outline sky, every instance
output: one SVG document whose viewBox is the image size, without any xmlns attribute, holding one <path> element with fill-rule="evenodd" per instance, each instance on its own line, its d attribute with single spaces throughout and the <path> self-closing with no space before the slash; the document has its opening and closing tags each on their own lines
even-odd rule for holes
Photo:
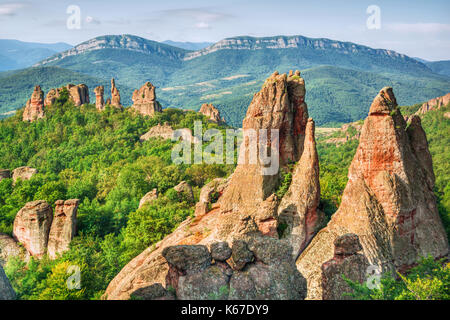
<svg viewBox="0 0 450 320">
<path fill-rule="evenodd" d="M 390 49 L 407 55 L 432 61 L 441 60 L 450 60 L 450 0 L 392 0 L 388 1 L 382 0 L 237 0 L 230 1 L 204 0 L 149 0 L 145 1 L 129 0 L 38 0 L 10 1 L 0 0 L 0 39 L 15 39 L 23 41 L 47 43 L 64 42 L 74 45 L 101 35 L 112 34 L 131 34 L 157 41 L 167 40 L 197 42 L 216 42 L 224 38 L 244 35 L 253 36 L 296 35 L 353 42 L 376 48 Z M 376 6 L 374 11 L 367 9 Z"/>
</svg>

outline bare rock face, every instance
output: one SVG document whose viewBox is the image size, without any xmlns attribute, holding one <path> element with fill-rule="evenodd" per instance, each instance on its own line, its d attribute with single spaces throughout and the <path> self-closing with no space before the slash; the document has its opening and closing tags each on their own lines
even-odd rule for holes
<svg viewBox="0 0 450 320">
<path fill-rule="evenodd" d="M 192 201 L 194 200 L 194 196 L 192 188 L 186 181 L 183 181 L 178 184 L 178 185 L 174 187 L 174 190 L 178 192 L 177 193 L 186 199 L 190 201 Z"/>
<path fill-rule="evenodd" d="M 94 92 L 96 96 L 96 109 L 100 111 L 104 110 L 105 105 L 104 98 L 104 86 L 99 86 L 94 89 Z"/>
<path fill-rule="evenodd" d="M 88 87 L 84 84 L 74 85 L 69 83 L 66 87 L 69 92 L 71 98 L 75 105 L 75 106 L 79 106 L 90 103 L 89 96 L 89 92 Z"/>
<path fill-rule="evenodd" d="M 160 104 L 156 99 L 155 88 L 150 82 L 146 82 L 139 90 L 135 90 L 132 97 L 133 103 L 131 109 L 136 111 L 141 114 L 145 116 L 153 116 L 157 112 L 162 112 L 162 108 Z"/>
<path fill-rule="evenodd" d="M 8 179 L 11 178 L 11 171 L 7 169 L 0 169 L 0 181 L 4 179 Z"/>
<path fill-rule="evenodd" d="M 26 106 L 24 110 L 23 117 L 23 121 L 27 121 L 32 122 L 45 116 L 44 109 L 44 94 L 40 86 L 35 86 L 35 87 L 30 99 L 27 101 Z"/>
<path fill-rule="evenodd" d="M 164 286 L 169 282 L 174 283 L 184 275 L 180 270 L 171 269 L 162 255 L 164 248 L 181 245 L 210 245 L 217 242 L 226 242 L 230 245 L 240 239 L 247 243 L 251 252 L 256 253 L 250 246 L 252 240 L 261 237 L 277 241 L 278 209 L 280 201 L 275 194 L 279 185 L 279 169 L 291 162 L 298 162 L 307 148 L 303 162 L 305 168 L 296 170 L 294 179 L 299 185 L 302 179 L 315 183 L 317 166 L 307 161 L 315 161 L 314 126 L 311 120 L 307 134 L 308 117 L 306 104 L 304 103 L 305 87 L 299 72 L 289 75 L 280 75 L 276 72 L 266 82 L 260 92 L 255 95 L 243 123 L 243 129 L 253 129 L 259 139 L 262 128 L 268 130 L 267 144 L 261 144 L 262 152 L 269 146 L 276 148 L 278 143 L 280 152 L 279 166 L 275 165 L 275 170 L 269 174 L 262 174 L 267 165 L 258 159 L 254 164 L 244 160 L 253 147 L 248 135 L 240 147 L 240 162 L 235 171 L 228 180 L 215 180 L 202 189 L 194 218 L 189 217 L 176 230 L 152 247 L 147 249 L 125 266 L 109 285 L 105 294 L 105 299 L 129 299 L 130 295 L 137 290 L 158 283 Z M 244 294 L 232 298 L 255 299 L 264 297 L 264 289 L 271 298 L 289 297 L 293 299 L 300 297 L 298 291 L 285 291 L 285 295 L 272 290 L 276 284 L 269 281 L 263 282 L 269 276 L 287 285 L 287 281 L 282 274 L 292 274 L 293 264 L 271 261 L 269 266 L 257 259 L 238 266 L 234 265 L 235 271 L 242 266 L 243 273 L 236 276 L 236 280 L 230 280 L 229 285 L 237 288 L 241 285 L 248 285 L 247 289 L 236 289 Z M 285 203 L 292 203 L 298 207 L 292 215 L 305 215 L 307 221 L 301 225 L 309 227 L 307 232 L 295 231 L 299 234 L 305 234 L 305 239 L 311 235 L 315 229 L 317 212 L 313 208 L 320 190 L 313 188 L 312 194 L 303 198 L 307 203 L 299 205 L 302 200 L 294 199 L 296 194 L 301 195 L 304 191 L 299 192 L 292 190 L 291 201 L 286 198 Z M 230 274 L 230 265 L 220 264 L 224 261 L 216 261 L 216 265 L 205 268 L 207 273 L 201 272 L 185 280 L 194 289 L 196 282 L 200 283 L 210 281 L 212 286 L 224 285 L 225 278 L 218 273 L 220 278 L 211 278 L 211 274 L 220 269 L 223 274 Z M 288 239 L 284 240 L 277 247 L 280 252 L 288 252 L 289 259 L 293 260 L 293 249 Z M 191 298 L 201 298 L 206 296 L 193 289 L 197 293 Z M 300 286 L 299 282 L 292 277 L 289 284 Z M 270 129 L 279 130 L 279 139 L 272 133 Z M 260 146 L 257 142 L 256 149 L 258 155 Z M 183 297 L 188 297 L 188 291 L 184 291 Z M 247 268 L 251 269 L 251 275 L 246 273 Z M 209 287 L 204 292 L 215 291 Z M 249 292 L 261 292 L 253 295 Z M 305 143 L 305 136 L 310 135 Z M 281 251 L 280 246 L 286 248 Z M 249 288 L 258 288 L 253 291 Z"/>
<path fill-rule="evenodd" d="M 0 266 L 4 266 L 8 261 L 8 260 L 12 258 L 17 257 L 24 261 L 28 261 L 29 255 L 27 251 L 22 247 L 12 238 L 6 234 L 0 233 Z"/>
<path fill-rule="evenodd" d="M 119 91 L 116 86 L 114 78 L 112 78 L 111 81 L 111 99 L 109 104 L 117 108 L 121 109 L 123 108 L 121 104 L 121 99 Z"/>
<path fill-rule="evenodd" d="M 44 106 L 47 107 L 52 105 L 60 95 L 60 88 L 53 88 L 49 90 L 44 101 Z"/>
<path fill-rule="evenodd" d="M 39 172 L 38 171 L 37 169 L 25 166 L 21 167 L 20 167 L 13 170 L 13 176 L 12 174 L 13 183 L 17 183 L 15 182 L 19 179 L 26 180 L 32 179 L 30 178 Z"/>
<path fill-rule="evenodd" d="M 334 257 L 330 260 L 326 262 L 321 266 L 322 274 L 322 300 L 348 300 L 352 298 L 347 294 L 353 292 L 346 282 L 343 278 L 343 276 L 354 282 L 359 282 L 361 285 L 366 279 L 366 274 L 369 263 L 367 259 L 364 255 L 357 253 L 363 249 L 356 234 L 346 234 L 339 237 L 334 241 Z"/>
<path fill-rule="evenodd" d="M 216 108 L 211 104 L 203 104 L 200 109 L 199 112 L 206 116 L 209 120 L 213 122 L 218 123 L 222 122 L 222 119 L 221 119 L 219 110 Z"/>
<path fill-rule="evenodd" d="M 291 255 L 292 248 L 285 242 L 270 238 L 258 238 L 248 244 L 242 240 L 233 245 L 233 257 L 240 256 L 243 264 L 239 269 L 233 270 L 226 262 L 219 260 L 231 255 L 230 247 L 225 246 L 226 242 L 221 242 L 222 252 L 221 258 L 211 262 L 212 257 L 206 246 L 200 245 L 183 245 L 168 247 L 163 250 L 162 254 L 169 266 L 166 278 L 167 290 L 170 286 L 176 293 L 175 298 L 182 300 L 237 300 L 260 300 L 264 299 L 283 300 L 302 300 L 306 295 L 306 282 L 296 268 Z M 211 249 L 217 252 L 218 245 L 214 244 Z M 153 288 L 161 284 L 157 283 L 146 288 Z M 160 288 L 158 296 L 164 295 Z M 243 259 L 250 256 L 252 259 Z M 250 247 L 255 252 L 250 251 Z"/>
<path fill-rule="evenodd" d="M 151 138 L 174 139 L 175 132 L 171 126 L 167 122 L 163 124 L 164 125 L 159 124 L 155 126 L 151 127 L 149 131 L 141 136 L 140 139 L 141 142 L 149 140 Z M 189 128 L 177 129 L 181 131 L 181 140 L 185 141 L 189 141 L 191 143 L 198 143 L 198 138 L 193 136 L 191 131 Z"/>
<path fill-rule="evenodd" d="M 324 214 L 317 209 L 320 199 L 319 168 L 319 163 L 314 136 L 314 122 L 309 118 L 306 129 L 306 134 L 304 142 L 304 150 L 299 162 L 295 165 L 291 184 L 287 192 L 282 199 L 278 209 L 278 220 L 280 224 L 282 223 L 286 226 L 283 237 L 289 240 L 290 244 L 293 248 L 293 255 L 295 260 L 317 232 L 321 225 L 324 218 Z"/>
<path fill-rule="evenodd" d="M 392 88 L 387 87 L 382 89 L 373 102 L 361 133 L 360 142 L 348 174 L 349 179 L 343 195 L 340 207 L 326 227 L 318 233 L 297 260 L 297 266 L 308 282 L 308 299 L 321 299 L 323 295 L 322 288 L 322 274 L 321 267 L 324 262 L 333 258 L 334 242 L 336 238 L 348 233 L 355 233 L 361 242 L 364 254 L 371 265 L 377 266 L 384 272 L 396 270 L 402 272 L 416 263 L 419 257 L 431 255 L 436 258 L 446 256 L 449 251 L 447 237 L 437 210 L 435 197 L 433 193 L 434 181 L 429 152 L 426 147 L 426 137 L 417 119 L 408 127 L 398 108 Z"/>
<path fill-rule="evenodd" d="M 46 253 L 50 228 L 53 220 L 52 207 L 47 202 L 40 200 L 37 201 L 29 202 L 18 212 L 14 222 L 13 232 L 13 236 L 18 242 L 22 243 L 30 254 L 35 257 L 41 257 Z"/>
<path fill-rule="evenodd" d="M 139 206 L 139 208 L 142 208 L 145 204 L 149 203 L 158 198 L 158 193 L 156 188 L 146 194 L 144 196 L 140 201 Z"/>
<path fill-rule="evenodd" d="M 423 115 L 429 111 L 431 110 L 435 110 L 439 109 L 444 106 L 445 106 L 450 103 L 450 93 L 446 94 L 446 95 L 432 99 L 422 105 L 416 113 L 416 115 Z"/>
<path fill-rule="evenodd" d="M 60 254 L 68 250 L 70 242 L 71 242 L 76 232 L 77 211 L 79 200 L 77 199 L 65 200 L 67 201 L 59 200 L 55 203 L 55 213 L 50 230 L 48 244 L 48 254 L 50 259 L 54 259 Z"/>
<path fill-rule="evenodd" d="M 14 300 L 16 299 L 16 295 L 1 265 L 0 268 L 0 300 Z"/>
</svg>

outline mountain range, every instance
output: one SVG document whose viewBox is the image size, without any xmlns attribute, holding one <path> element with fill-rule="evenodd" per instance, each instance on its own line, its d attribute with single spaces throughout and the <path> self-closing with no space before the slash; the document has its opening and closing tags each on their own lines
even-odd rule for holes
<svg viewBox="0 0 450 320">
<path fill-rule="evenodd" d="M 22 107 L 28 98 L 34 85 L 41 84 L 44 91 L 71 82 L 84 82 L 89 86 L 92 95 L 95 85 L 105 85 L 107 93 L 110 78 L 115 77 L 124 105 L 131 105 L 131 92 L 147 81 L 152 82 L 157 88 L 158 99 L 164 107 L 174 107 L 198 110 L 202 103 L 214 103 L 230 125 L 240 126 L 248 105 L 253 95 L 273 71 L 286 72 L 292 69 L 300 69 L 306 81 L 307 101 L 311 115 L 319 125 L 330 125 L 358 120 L 366 116 L 372 97 L 384 86 L 395 87 L 399 103 L 406 105 L 428 100 L 450 92 L 450 61 L 431 62 L 423 61 L 389 50 L 371 48 L 353 43 L 324 39 L 316 39 L 299 36 L 281 36 L 257 38 L 248 36 L 228 38 L 203 48 L 206 44 L 196 44 L 167 42 L 162 43 L 130 35 L 109 35 L 91 39 L 65 51 L 57 53 L 38 62 L 31 68 L 0 73 L 0 114 Z"/>
</svg>

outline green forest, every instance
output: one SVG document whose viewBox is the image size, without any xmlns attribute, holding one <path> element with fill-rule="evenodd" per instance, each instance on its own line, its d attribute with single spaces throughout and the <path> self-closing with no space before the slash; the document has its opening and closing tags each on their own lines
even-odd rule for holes
<svg viewBox="0 0 450 320">
<path fill-rule="evenodd" d="M 0 180 L 0 232 L 11 235 L 15 215 L 28 201 L 45 200 L 52 205 L 59 199 L 80 199 L 77 224 L 78 232 L 71 244 L 71 248 L 57 259 L 31 259 L 27 264 L 19 259 L 10 259 L 4 269 L 20 299 L 100 299 L 109 283 L 130 260 L 174 230 L 176 226 L 193 213 L 202 186 L 216 177 L 228 177 L 234 170 L 234 165 L 174 165 L 171 160 L 172 141 L 155 138 L 142 142 L 138 138 L 156 124 L 166 122 L 174 128 L 193 128 L 194 121 L 202 120 L 204 130 L 213 128 L 223 130 L 227 127 L 212 123 L 199 113 L 169 108 L 151 118 L 108 107 L 101 113 L 92 104 L 75 107 L 68 99 L 67 94 L 62 94 L 55 104 L 46 109 L 46 118 L 32 123 L 22 122 L 22 109 L 12 117 L 0 121 L 0 168 L 10 170 L 25 165 L 37 168 L 39 172 L 29 180 L 20 180 L 13 186 L 12 178 Z M 347 181 L 347 171 L 358 145 L 356 138 L 338 146 L 325 143 L 326 137 L 318 137 L 321 193 L 320 209 L 329 217 L 337 210 Z M 440 212 L 448 234 L 450 233 L 450 150 L 449 119 L 444 117 L 450 106 L 427 113 L 422 122 L 428 137 L 436 175 L 436 193 Z M 426 259 L 406 280 L 389 278 L 385 279 L 385 291 L 376 292 L 355 285 L 355 295 L 360 298 L 375 299 L 382 297 L 391 299 L 412 297 L 405 293 L 407 280 L 417 286 L 418 276 L 431 281 L 431 289 L 437 296 L 448 289 L 449 268 Z M 69 290 L 66 285 L 67 270 L 72 264 L 80 267 L 82 279 L 82 290 Z M 182 181 L 186 181 L 193 187 L 195 200 L 185 198 L 172 188 Z M 153 188 L 158 188 L 158 199 L 138 209 L 140 199 Z M 417 106 L 401 107 L 404 113 L 412 113 Z M 350 128 L 348 134 L 353 135 L 357 132 Z M 341 131 L 335 135 L 346 135 Z"/>
</svg>

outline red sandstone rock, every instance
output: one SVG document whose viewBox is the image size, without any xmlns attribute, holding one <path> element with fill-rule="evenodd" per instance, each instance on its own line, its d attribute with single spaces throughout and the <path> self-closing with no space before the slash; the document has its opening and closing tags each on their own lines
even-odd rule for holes
<svg viewBox="0 0 450 320">
<path fill-rule="evenodd" d="M 432 99 L 422 105 L 416 113 L 418 115 L 422 115 L 431 110 L 435 110 L 439 109 L 444 106 L 448 105 L 450 102 L 450 93 L 446 94 L 446 95 Z"/>
<path fill-rule="evenodd" d="M 139 90 L 135 90 L 132 97 L 133 105 L 131 109 L 143 115 L 149 116 L 153 116 L 157 112 L 162 112 L 162 108 L 160 104 L 156 99 L 155 88 L 150 82 L 146 82 Z"/>
<path fill-rule="evenodd" d="M 219 110 L 216 108 L 211 104 L 203 104 L 201 107 L 199 112 L 205 115 L 210 121 L 218 123 L 222 122 Z"/>
<path fill-rule="evenodd" d="M 27 121 L 32 122 L 45 116 L 44 109 L 44 94 L 40 86 L 35 86 L 34 90 L 30 99 L 27 101 L 26 106 L 24 110 L 23 117 L 23 121 Z"/>
<path fill-rule="evenodd" d="M 73 102 L 74 102 L 75 106 L 80 106 L 84 104 L 88 104 L 90 102 L 89 97 L 89 92 L 88 87 L 84 84 L 74 85 L 69 83 L 66 87 Z"/>
<path fill-rule="evenodd" d="M 16 183 L 18 179 L 27 180 L 31 179 L 31 177 L 38 173 L 38 170 L 37 169 L 25 166 L 21 167 L 20 167 L 13 170 L 13 176 L 12 174 L 13 184 L 15 184 Z"/>
<path fill-rule="evenodd" d="M 110 105 L 115 107 L 121 109 L 123 108 L 121 104 L 121 99 L 119 91 L 116 86 L 114 78 L 112 78 L 111 81 L 111 94 Z"/>
<path fill-rule="evenodd" d="M 433 188 L 434 182 L 429 153 L 425 143 L 426 137 L 417 119 L 408 127 L 398 108 L 392 88 L 383 88 L 374 100 L 361 132 L 360 143 L 349 170 L 349 179 L 343 195 L 340 207 L 326 227 L 319 232 L 297 260 L 297 266 L 308 282 L 308 299 L 318 299 L 322 297 L 322 276 L 321 267 L 324 262 L 333 258 L 333 243 L 338 237 L 347 233 L 354 233 L 359 237 L 364 253 L 370 264 L 377 265 L 385 272 L 394 270 L 403 271 L 416 263 L 420 256 L 432 256 L 436 258 L 446 256 L 449 251 L 447 237 L 438 213 Z"/>
<path fill-rule="evenodd" d="M 73 199 L 71 200 L 58 200 L 55 204 L 55 213 L 50 230 L 48 244 L 48 254 L 50 259 L 54 259 L 60 254 L 68 250 L 70 242 L 72 241 L 76 231 L 76 220 L 79 201 L 78 199 Z"/>
<path fill-rule="evenodd" d="M 32 256 L 40 258 L 46 253 L 49 233 L 53 218 L 52 209 L 50 205 L 46 202 L 41 200 L 29 202 L 18 212 L 14 222 L 13 232 L 13 236 L 18 242 L 22 243 L 27 250 Z"/>
<path fill-rule="evenodd" d="M 101 111 L 104 110 L 105 105 L 104 98 L 104 86 L 99 86 L 94 89 L 94 92 L 96 96 L 96 106 L 97 110 Z"/>
</svg>

